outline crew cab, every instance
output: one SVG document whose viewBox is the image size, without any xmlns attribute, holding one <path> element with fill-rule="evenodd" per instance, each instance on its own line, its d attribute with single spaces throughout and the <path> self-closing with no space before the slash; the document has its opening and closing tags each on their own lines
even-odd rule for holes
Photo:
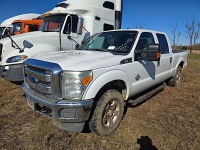
<svg viewBox="0 0 200 150">
<path fill-rule="evenodd" d="M 122 118 L 124 110 L 124 103 L 136 104 L 146 99 L 153 93 L 158 91 L 164 87 L 163 82 L 175 87 L 180 80 L 181 71 L 187 66 L 187 61 L 188 53 L 184 51 L 173 53 L 169 40 L 166 34 L 161 32 L 141 29 L 128 29 L 126 30 L 113 30 L 96 34 L 90 38 L 76 50 L 56 52 L 38 56 L 28 59 L 24 63 L 24 82 L 22 87 L 26 97 L 28 107 L 44 115 L 49 116 L 57 127 L 66 130 L 81 132 L 85 125 L 89 125 L 89 128 L 98 135 L 107 135 L 113 133 L 118 126 Z"/>
</svg>

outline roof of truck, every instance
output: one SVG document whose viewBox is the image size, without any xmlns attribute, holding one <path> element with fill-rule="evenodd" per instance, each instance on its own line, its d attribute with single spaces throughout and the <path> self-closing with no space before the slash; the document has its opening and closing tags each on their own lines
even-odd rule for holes
<svg viewBox="0 0 200 150">
<path fill-rule="evenodd" d="M 156 31 L 156 30 L 142 29 L 120 29 L 116 30 L 112 30 L 106 31 L 104 32 L 115 31 L 132 31 L 145 32 L 149 32 L 156 33 L 167 34 L 164 32 Z"/>
</svg>

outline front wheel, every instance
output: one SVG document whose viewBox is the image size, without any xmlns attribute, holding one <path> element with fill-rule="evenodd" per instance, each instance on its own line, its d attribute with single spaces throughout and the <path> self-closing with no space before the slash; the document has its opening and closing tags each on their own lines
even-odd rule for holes
<svg viewBox="0 0 200 150">
<path fill-rule="evenodd" d="M 98 101 L 95 109 L 91 120 L 89 123 L 90 130 L 94 132 L 98 135 L 108 135 L 114 132 L 119 125 L 122 119 L 124 110 L 124 101 L 120 92 L 116 90 L 112 89 L 107 91 L 100 97 L 100 98 Z"/>
<path fill-rule="evenodd" d="M 168 85 L 174 87 L 180 82 L 181 74 L 182 69 L 181 66 L 178 66 L 178 67 L 174 76 L 169 80 Z"/>
</svg>

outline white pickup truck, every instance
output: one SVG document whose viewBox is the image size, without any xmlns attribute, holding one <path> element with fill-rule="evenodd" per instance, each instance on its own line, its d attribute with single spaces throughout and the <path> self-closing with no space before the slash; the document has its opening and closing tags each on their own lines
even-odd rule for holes
<svg viewBox="0 0 200 150">
<path fill-rule="evenodd" d="M 130 29 L 128 30 L 116 30 L 95 34 L 76 50 L 62 51 L 43 55 L 28 59 L 24 63 L 24 74 L 25 81 L 22 86 L 27 100 L 27 105 L 34 110 L 53 119 L 56 126 L 61 129 L 81 132 L 85 124 L 89 125 L 89 129 L 99 135 L 108 135 L 115 131 L 119 124 L 123 115 L 125 103 L 136 104 L 144 100 L 164 87 L 162 83 L 167 82 L 170 86 L 175 86 L 180 80 L 180 74 L 183 68 L 186 67 L 188 54 L 187 52 L 179 52 L 173 53 L 167 35 L 161 32 L 139 29 Z"/>
</svg>

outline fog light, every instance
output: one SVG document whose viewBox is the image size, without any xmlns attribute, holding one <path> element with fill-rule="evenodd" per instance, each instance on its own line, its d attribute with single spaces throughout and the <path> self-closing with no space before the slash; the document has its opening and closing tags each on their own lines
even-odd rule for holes
<svg viewBox="0 0 200 150">
<path fill-rule="evenodd" d="M 5 66 L 5 70 L 9 70 L 9 66 Z"/>
<path fill-rule="evenodd" d="M 60 109 L 59 116 L 61 118 L 75 118 L 76 116 L 76 110 L 74 109 L 62 109 L 61 111 Z"/>
</svg>

